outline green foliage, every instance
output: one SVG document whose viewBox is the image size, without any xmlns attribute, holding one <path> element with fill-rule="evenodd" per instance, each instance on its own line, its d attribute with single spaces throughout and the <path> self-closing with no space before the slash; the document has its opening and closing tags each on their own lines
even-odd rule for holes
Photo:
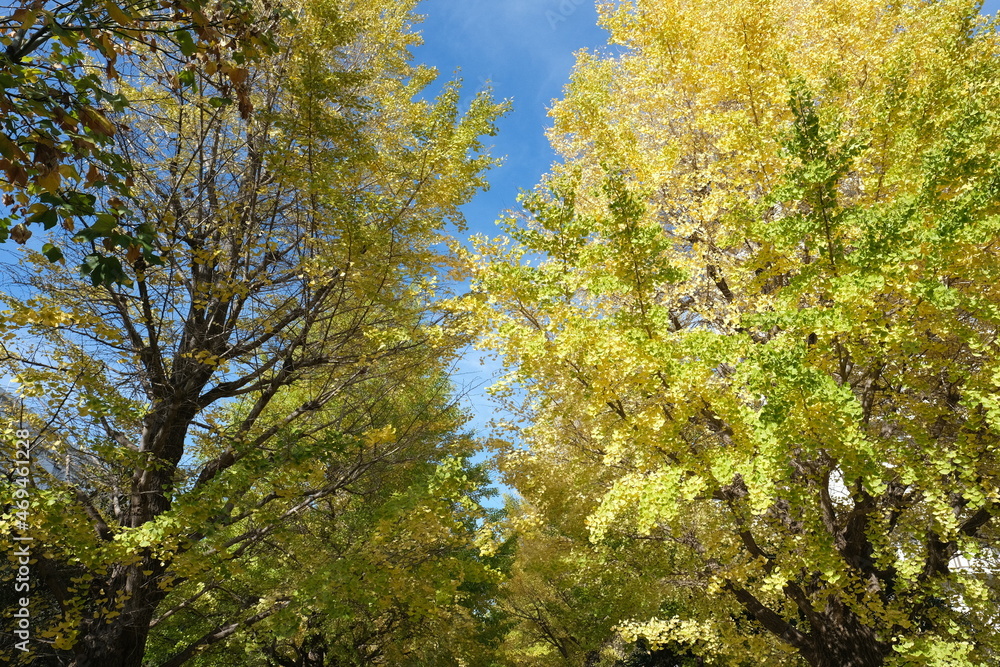
<svg viewBox="0 0 1000 667">
<path fill-rule="evenodd" d="M 248 517 L 206 537 L 205 544 L 245 543 L 237 561 L 230 555 L 207 562 L 205 574 L 176 587 L 166 599 L 153 635 L 148 657 L 161 664 L 208 632 L 276 608 L 276 612 L 252 624 L 220 646 L 191 657 L 191 664 L 261 664 L 295 663 L 311 652 L 339 665 L 385 664 L 416 665 L 454 664 L 457 655 L 474 656 L 478 612 L 495 592 L 498 575 L 480 557 L 474 542 L 483 511 L 475 500 L 488 480 L 461 458 L 477 445 L 457 432 L 463 418 L 447 401 L 447 383 L 415 377 L 383 393 L 365 443 L 330 448 L 330 433 L 319 433 L 317 445 L 303 455 L 287 454 L 279 476 L 274 470 L 238 475 L 246 486 L 236 494 L 235 513 Z M 343 492 L 327 495 L 289 514 L 314 487 L 316 477 L 341 480 Z M 356 472 L 352 464 L 362 447 L 389 447 L 354 483 L 343 477 Z M 289 500 L 271 502 L 265 513 L 252 509 L 273 493 Z M 242 538 L 260 525 L 270 526 L 248 543 Z M 395 431 L 398 424 L 409 424 L 406 434 Z"/>
<path fill-rule="evenodd" d="M 444 661 L 480 631 L 486 603 L 498 576 L 480 554 L 493 536 L 479 533 L 482 474 L 465 462 L 475 446 L 462 429 L 442 373 L 463 342 L 434 303 L 439 272 L 451 261 L 442 251 L 443 232 L 493 163 L 479 142 L 503 108 L 483 93 L 461 114 L 455 85 L 431 101 L 417 97 L 434 76 L 410 63 L 412 5 L 398 2 L 357 3 L 321 0 L 287 5 L 296 27 L 281 34 L 285 48 L 235 71 L 210 59 L 192 87 L 176 84 L 170 54 L 157 53 L 138 63 L 127 88 L 133 103 L 119 116 L 131 159 L 134 207 L 156 232 L 149 240 L 154 263 L 136 246 L 108 249 L 108 259 L 134 271 L 131 283 L 84 279 L 30 250 L 5 271 L 13 287 L 4 295 L 0 365 L 17 386 L 22 406 L 3 415 L 6 426 L 29 425 L 35 448 L 31 534 L 45 578 L 34 603 L 32 653 L 5 652 L 5 660 L 139 666 L 146 657 L 168 666 L 227 654 L 224 646 L 277 655 L 320 642 L 344 660 L 395 659 Z M 257 109 L 248 122 L 238 105 L 219 103 L 218 92 L 236 77 Z M 71 260 L 90 261 L 66 227 L 55 226 L 50 241 Z M 121 233 L 115 218 L 98 216 L 90 241 Z M 3 525 L 17 525 L 7 503 L 15 489 L 5 484 Z M 432 641 L 446 631 L 454 634 L 453 650 Z"/>
</svg>

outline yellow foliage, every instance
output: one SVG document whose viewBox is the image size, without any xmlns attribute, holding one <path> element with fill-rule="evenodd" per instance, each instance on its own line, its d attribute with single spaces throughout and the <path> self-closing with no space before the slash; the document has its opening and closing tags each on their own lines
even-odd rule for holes
<svg viewBox="0 0 1000 667">
<path fill-rule="evenodd" d="M 467 259 L 476 279 L 463 305 L 483 347 L 499 352 L 510 370 L 498 393 L 513 398 L 523 388 L 525 424 L 513 429 L 531 452 L 512 451 L 503 465 L 508 478 L 544 523 L 524 527 L 530 537 L 562 524 L 555 517 L 574 513 L 596 548 L 655 540 L 672 546 L 708 599 L 679 604 L 675 621 L 645 628 L 650 638 L 674 634 L 694 652 L 710 657 L 749 637 L 777 663 L 790 649 L 819 665 L 812 656 L 872 652 L 891 662 L 903 639 L 928 632 L 898 664 L 934 664 L 938 646 L 975 646 L 968 660 L 987 661 L 1000 644 L 994 613 L 1000 589 L 983 592 L 981 575 L 948 567 L 957 553 L 995 554 L 1000 423 L 995 396 L 1000 355 L 1000 207 L 1000 70 L 996 19 L 976 15 L 978 4 L 962 0 L 883 4 L 866 0 L 636 0 L 601 4 L 601 20 L 620 52 L 580 54 L 564 99 L 553 105 L 551 141 L 564 160 L 524 199 L 524 220 L 511 220 L 510 239 L 479 240 Z M 711 618 L 721 639 L 716 645 L 690 643 Z M 573 465 L 581 469 L 575 494 L 553 480 Z M 731 622 L 719 620 L 717 604 L 731 610 Z M 825 634 L 836 625 L 850 640 Z"/>
</svg>

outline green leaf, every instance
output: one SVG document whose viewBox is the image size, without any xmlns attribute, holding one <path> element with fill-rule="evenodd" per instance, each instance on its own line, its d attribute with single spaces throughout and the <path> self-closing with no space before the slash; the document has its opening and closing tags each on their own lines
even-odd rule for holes
<svg viewBox="0 0 1000 667">
<path fill-rule="evenodd" d="M 190 69 L 185 69 L 177 74 L 178 81 L 182 86 L 189 87 L 195 86 L 196 82 L 196 74 L 194 70 Z"/>
<path fill-rule="evenodd" d="M 198 50 L 189 30 L 179 30 L 174 34 L 183 55 L 187 57 L 191 57 Z"/>
<path fill-rule="evenodd" d="M 42 248 L 42 253 L 53 263 L 61 261 L 63 259 L 63 255 L 60 249 L 50 243 L 45 243 Z"/>
</svg>

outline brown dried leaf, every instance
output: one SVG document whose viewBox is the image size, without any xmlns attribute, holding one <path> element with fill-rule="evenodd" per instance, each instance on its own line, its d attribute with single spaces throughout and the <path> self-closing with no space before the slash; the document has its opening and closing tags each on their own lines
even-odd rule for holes
<svg viewBox="0 0 1000 667">
<path fill-rule="evenodd" d="M 32 232 L 23 224 L 19 224 L 10 229 L 10 238 L 19 244 L 23 244 L 32 237 Z"/>
<path fill-rule="evenodd" d="M 130 245 L 126 257 L 129 264 L 132 265 L 141 257 L 142 253 L 140 247 L 136 245 Z"/>
<path fill-rule="evenodd" d="M 103 179 L 103 177 L 97 166 L 92 164 L 89 169 L 86 175 L 85 181 L 85 185 L 88 187 L 92 186 L 95 182 Z"/>
</svg>

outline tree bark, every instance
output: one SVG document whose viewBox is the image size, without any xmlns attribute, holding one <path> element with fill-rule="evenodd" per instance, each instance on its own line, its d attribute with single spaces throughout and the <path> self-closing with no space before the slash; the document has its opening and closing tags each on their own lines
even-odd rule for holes
<svg viewBox="0 0 1000 667">
<path fill-rule="evenodd" d="M 168 593 L 158 585 L 169 564 L 153 558 L 147 552 L 140 562 L 130 566 L 117 568 L 101 584 L 105 613 L 84 622 L 70 667 L 141 667 L 152 620 L 158 606 Z M 184 450 L 184 444 L 191 421 L 197 413 L 196 402 L 188 397 L 178 397 L 154 407 L 147 416 L 140 451 L 148 455 L 147 463 L 139 468 L 133 476 L 129 511 L 124 525 L 131 528 L 139 528 L 170 509 L 173 479 Z M 208 374 L 200 373 L 188 380 L 198 394 L 207 382 Z M 115 609 L 117 604 L 121 604 L 120 614 L 110 619 L 106 617 L 107 610 Z"/>
<path fill-rule="evenodd" d="M 124 605 L 119 616 L 109 620 L 103 617 L 87 621 L 81 631 L 81 637 L 75 648 L 75 655 L 69 667 L 141 667 L 150 630 L 150 623 L 156 608 L 167 594 L 155 584 L 165 569 L 159 562 L 152 562 L 147 555 L 141 563 L 122 569 L 104 583 L 109 600 L 124 600 Z"/>
<path fill-rule="evenodd" d="M 863 624 L 857 616 L 839 600 L 831 597 L 824 610 L 816 612 L 809 607 L 809 600 L 802 599 L 800 606 L 807 605 L 808 629 L 797 627 L 758 600 L 752 593 L 730 582 L 726 588 L 747 612 L 759 622 L 765 629 L 798 651 L 811 667 L 882 667 L 891 649 L 889 644 L 879 639 L 875 629 Z M 797 588 L 793 583 L 786 587 L 786 595 L 795 600 Z"/>
<path fill-rule="evenodd" d="M 863 625 L 851 611 L 842 608 L 831 613 L 829 609 L 821 614 L 817 614 L 819 627 L 813 629 L 808 636 L 808 646 L 799 652 L 812 667 L 883 667 L 891 646 L 877 638 L 874 629 Z"/>
</svg>

